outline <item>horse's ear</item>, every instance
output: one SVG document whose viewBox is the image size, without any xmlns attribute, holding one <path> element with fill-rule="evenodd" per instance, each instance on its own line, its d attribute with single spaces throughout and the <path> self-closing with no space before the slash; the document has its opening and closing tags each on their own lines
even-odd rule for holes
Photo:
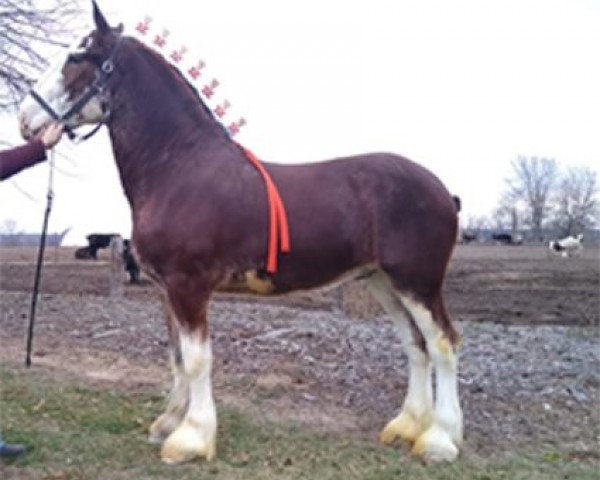
<svg viewBox="0 0 600 480">
<path fill-rule="evenodd" d="M 106 33 L 110 31 L 110 27 L 104 16 L 100 10 L 95 0 L 92 0 L 93 8 L 93 15 L 95 24 L 98 31 L 102 33 Z"/>
<path fill-rule="evenodd" d="M 124 26 L 123 23 L 119 23 L 115 30 L 118 34 L 122 34 L 124 30 Z"/>
</svg>

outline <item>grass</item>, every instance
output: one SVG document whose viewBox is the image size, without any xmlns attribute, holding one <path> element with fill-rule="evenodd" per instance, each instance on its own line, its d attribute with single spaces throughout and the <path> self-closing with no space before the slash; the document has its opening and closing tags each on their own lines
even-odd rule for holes
<svg viewBox="0 0 600 480">
<path fill-rule="evenodd" d="M 211 463 L 198 461 L 178 466 L 168 466 L 159 461 L 158 447 L 146 443 L 147 427 L 160 412 L 165 399 L 158 392 L 135 393 L 81 386 L 66 380 L 57 381 L 51 371 L 27 370 L 0 364 L 0 425 L 6 438 L 13 442 L 23 442 L 31 448 L 29 453 L 13 461 L 0 464 L 0 478 L 52 480 L 199 479 L 232 480 L 306 479 L 327 480 L 332 479 L 491 480 L 599 479 L 598 464 L 566 458 L 555 450 L 542 449 L 511 457 L 485 459 L 463 458 L 451 465 L 425 466 L 398 449 L 385 447 L 364 438 L 318 434 L 293 425 L 275 425 L 249 416 L 238 410 L 219 405 L 219 434 L 218 459 Z"/>
</svg>

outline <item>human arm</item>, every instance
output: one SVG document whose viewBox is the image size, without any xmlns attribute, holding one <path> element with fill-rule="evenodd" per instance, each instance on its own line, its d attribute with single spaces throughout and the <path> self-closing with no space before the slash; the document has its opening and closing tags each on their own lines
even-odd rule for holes
<svg viewBox="0 0 600 480">
<path fill-rule="evenodd" d="M 63 129 L 62 125 L 57 122 L 51 124 L 34 140 L 24 145 L 6 150 L 0 150 L 0 180 L 4 180 L 26 168 L 34 165 L 46 159 L 46 149 L 52 148 L 57 144 L 61 137 Z"/>
<path fill-rule="evenodd" d="M 26 168 L 36 164 L 46 159 L 46 155 L 45 146 L 41 139 L 37 139 L 22 146 L 0 151 L 0 181 L 8 178 Z"/>
</svg>

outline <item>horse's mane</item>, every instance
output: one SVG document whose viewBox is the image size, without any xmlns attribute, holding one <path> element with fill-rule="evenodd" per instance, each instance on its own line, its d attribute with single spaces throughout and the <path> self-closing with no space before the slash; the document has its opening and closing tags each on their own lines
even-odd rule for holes
<svg viewBox="0 0 600 480">
<path fill-rule="evenodd" d="M 196 111 L 200 113 L 199 120 L 205 121 L 207 117 L 211 120 L 214 125 L 217 126 L 222 133 L 229 137 L 229 133 L 217 118 L 211 109 L 207 107 L 195 86 L 191 84 L 181 71 L 177 67 L 170 63 L 159 53 L 148 47 L 142 42 L 132 37 L 129 37 L 132 43 L 138 52 L 142 53 L 145 58 L 149 59 L 150 63 L 156 64 L 178 84 L 182 87 L 176 91 L 183 93 L 182 98 L 189 104 L 190 99 L 196 105 L 201 108 Z"/>
</svg>

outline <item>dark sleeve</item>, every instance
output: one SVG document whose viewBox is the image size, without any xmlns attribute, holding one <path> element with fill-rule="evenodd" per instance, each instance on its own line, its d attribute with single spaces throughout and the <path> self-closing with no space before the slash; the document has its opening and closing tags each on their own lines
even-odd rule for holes
<svg viewBox="0 0 600 480">
<path fill-rule="evenodd" d="M 46 154 L 44 146 L 41 140 L 36 140 L 21 146 L 5 150 L 0 150 L 0 180 L 3 180 L 17 173 L 26 168 L 36 164 L 46 159 Z"/>
</svg>

